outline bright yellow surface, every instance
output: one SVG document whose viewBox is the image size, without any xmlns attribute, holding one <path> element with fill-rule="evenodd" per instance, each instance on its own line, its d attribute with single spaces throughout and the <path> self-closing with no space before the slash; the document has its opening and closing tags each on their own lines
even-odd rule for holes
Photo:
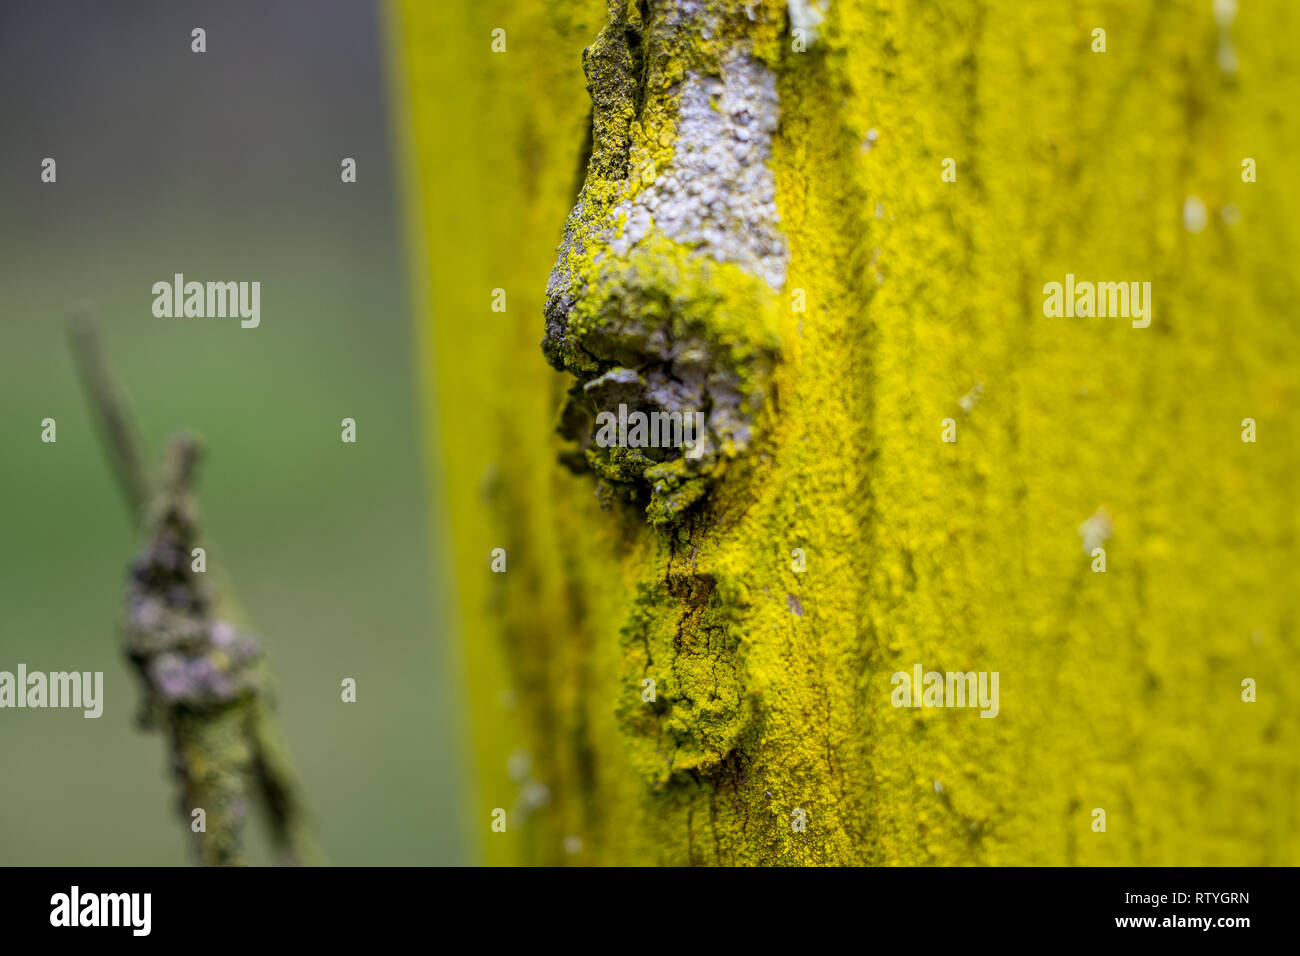
<svg viewBox="0 0 1300 956">
<path fill-rule="evenodd" d="M 407 194 L 438 506 L 446 511 L 465 659 L 469 740 L 479 772 L 470 821 L 489 863 L 1300 864 L 1300 637 L 1297 633 L 1300 312 L 1297 308 L 1300 7 L 1284 1 L 1244 3 L 1226 34 L 1205 2 L 1011 3 L 834 0 L 820 39 L 803 55 L 762 24 L 783 23 L 781 2 L 761 3 L 757 50 L 777 74 L 782 118 L 772 163 L 791 264 L 782 300 L 781 363 L 762 441 L 722 482 L 702 516 L 667 534 L 630 508 L 599 510 L 592 479 L 556 464 L 555 418 L 571 379 L 546 366 L 540 348 L 545 284 L 576 188 L 589 110 L 580 57 L 605 22 L 600 2 L 396 2 L 392 12 L 397 124 L 407 140 Z M 1069 274 L 1086 281 L 1151 281 L 1153 322 L 1044 316 L 1043 285 Z M 892 707 L 891 673 L 925 670 L 1000 672 L 1000 713 Z M 1103 573 L 1094 573 L 1077 527 L 1103 506 L 1114 520 Z M 655 677 L 671 716 L 655 717 L 640 698 L 642 678 Z M 1225 73 L 1216 57 L 1230 41 L 1239 67 Z M 491 832 L 492 809 L 508 810 L 507 832 Z M 1258 182 L 1241 181 L 1242 158 L 1257 160 Z M 1242 702 L 1242 679 L 1258 681 L 1258 702 Z M 507 549 L 507 573 L 489 570 L 496 547 Z M 1106 53 L 1091 52 L 1093 28 L 1106 28 Z M 792 289 L 806 290 L 807 312 L 790 311 Z M 1201 232 L 1187 228 L 1199 200 L 1207 215 Z M 793 548 L 806 550 L 807 572 L 791 571 Z M 507 52 L 490 51 L 496 27 L 506 29 Z M 1258 441 L 1241 441 L 1244 418 L 1256 420 Z M 940 441 L 945 418 L 956 421 L 957 442 Z M 794 808 L 807 812 L 807 832 L 791 830 Z M 1093 832 L 1093 808 L 1106 810 L 1106 833 Z M 946 157 L 956 159 L 956 182 L 940 180 Z M 496 288 L 507 293 L 505 313 L 490 310 Z M 968 412 L 958 401 L 982 385 Z"/>
</svg>

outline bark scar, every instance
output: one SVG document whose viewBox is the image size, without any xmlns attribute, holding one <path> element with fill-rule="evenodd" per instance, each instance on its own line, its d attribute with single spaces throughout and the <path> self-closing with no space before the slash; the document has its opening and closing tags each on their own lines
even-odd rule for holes
<svg viewBox="0 0 1300 956">
<path fill-rule="evenodd" d="M 613 4 L 608 25 L 583 55 L 593 107 L 593 141 L 585 180 L 569 219 L 547 287 L 545 353 L 552 365 L 576 377 L 559 416 L 558 433 L 576 444 L 562 459 L 597 475 L 602 499 L 638 502 L 658 528 L 674 527 L 752 445 L 779 357 L 779 293 L 785 281 L 789 254 L 776 211 L 774 178 L 768 162 L 779 116 L 774 74 L 741 45 L 726 46 L 671 73 L 672 51 L 694 30 L 720 31 L 702 9 L 693 15 Z M 640 414 L 652 424 L 646 434 L 620 429 L 616 440 L 602 427 Z M 692 436 L 688 424 L 697 422 L 703 434 Z"/>
</svg>

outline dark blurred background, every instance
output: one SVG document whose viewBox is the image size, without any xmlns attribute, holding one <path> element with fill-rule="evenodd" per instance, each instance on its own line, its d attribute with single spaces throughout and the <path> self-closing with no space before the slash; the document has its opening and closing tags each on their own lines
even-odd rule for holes
<svg viewBox="0 0 1300 956">
<path fill-rule="evenodd" d="M 190 859 L 161 737 L 135 728 L 138 688 L 121 654 L 117 625 L 126 567 L 137 543 L 86 407 L 65 340 L 65 317 L 77 301 L 96 304 L 111 362 L 131 398 L 152 465 L 171 430 L 187 425 L 208 442 L 200 486 L 210 565 L 221 564 L 272 660 L 280 716 L 333 864 L 458 863 L 469 850 L 460 835 L 463 789 L 449 639 L 440 623 L 419 409 L 397 206 L 379 9 L 358 0 L 286 0 L 212 3 L 4 0 L 0 19 L 0 669 L 105 671 L 106 706 L 99 721 L 69 710 L 0 710 L 0 864 L 177 864 Z M 154 318 L 151 285 L 178 272 L 197 281 L 261 281 L 261 327 L 242 330 L 237 319 Z M 341 703 L 340 681 L 357 678 L 358 703 Z M 339 441 L 343 417 L 357 420 L 358 444 Z M 57 419 L 57 444 L 40 443 L 40 421 Z M 340 182 L 342 158 L 356 158 L 358 182 Z M 44 157 L 57 160 L 57 184 L 40 182 Z M 194 27 L 206 29 L 207 53 L 190 52 Z M 259 831 L 253 860 L 269 859 Z"/>
</svg>

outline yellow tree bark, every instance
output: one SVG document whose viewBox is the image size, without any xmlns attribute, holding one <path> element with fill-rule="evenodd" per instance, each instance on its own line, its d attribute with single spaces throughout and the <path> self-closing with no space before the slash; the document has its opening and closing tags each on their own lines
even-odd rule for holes
<svg viewBox="0 0 1300 956">
<path fill-rule="evenodd" d="M 489 863 L 712 864 L 1294 864 L 1300 861 L 1297 592 L 1297 221 L 1297 6 L 1287 3 L 826 0 L 396 3 L 389 18 L 436 486 L 446 519 L 447 623 L 460 634 L 475 781 L 471 823 Z M 619 405 L 708 413 L 700 458 L 646 456 L 592 442 L 593 414 Z M 895 706 L 916 671 L 999 675 L 997 707 Z"/>
</svg>

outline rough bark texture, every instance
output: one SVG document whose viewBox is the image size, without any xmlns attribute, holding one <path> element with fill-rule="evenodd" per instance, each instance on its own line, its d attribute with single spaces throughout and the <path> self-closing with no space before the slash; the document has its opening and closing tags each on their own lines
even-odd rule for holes
<svg viewBox="0 0 1300 956">
<path fill-rule="evenodd" d="M 144 542 L 130 566 L 122 624 L 126 654 L 139 677 L 144 695 L 139 713 L 141 725 L 167 735 L 171 768 L 181 790 L 177 805 L 199 863 L 211 866 L 244 865 L 246 822 L 255 804 L 264 811 L 279 862 L 288 865 L 323 864 L 293 762 L 274 715 L 271 670 L 258 640 L 243 627 L 243 615 L 227 584 L 209 584 L 223 577 L 217 567 L 194 569 L 194 548 L 212 543 L 201 531 L 196 485 L 203 444 L 196 436 L 182 433 L 171 438 L 156 477 L 146 471 L 136 424 L 109 367 L 92 309 L 76 312 L 69 325 L 70 344 L 111 465 L 118 478 L 129 514 L 140 524 Z"/>
<path fill-rule="evenodd" d="M 476 783 L 472 820 L 489 863 L 1294 864 L 1300 860 L 1297 592 L 1297 240 L 1296 6 L 1284 2 L 1231 5 L 1204 2 L 1019 3 L 883 1 L 403 3 L 393 4 L 394 73 L 409 164 L 412 243 L 437 482 L 448 524 L 447 624 L 460 628 Z M 707 451 L 698 461 L 653 460 L 593 446 L 590 415 L 615 403 L 708 410 Z M 1151 281 L 1152 322 L 1044 316 L 1043 286 L 1070 273 L 1086 281 Z M 892 673 L 998 671 L 1001 712 L 892 707 Z M 1258 183 L 1242 182 L 1244 157 L 1258 161 Z M 1258 702 L 1242 701 L 1242 679 L 1258 680 Z M 506 549 L 506 573 L 490 570 L 492 549 Z M 493 808 L 507 810 L 506 832 L 491 831 Z M 1106 547 L 1105 574 L 1082 545 Z M 1244 418 L 1255 419 L 1259 441 L 1242 442 Z M 492 312 L 493 289 L 505 289 L 507 311 Z"/>
</svg>

